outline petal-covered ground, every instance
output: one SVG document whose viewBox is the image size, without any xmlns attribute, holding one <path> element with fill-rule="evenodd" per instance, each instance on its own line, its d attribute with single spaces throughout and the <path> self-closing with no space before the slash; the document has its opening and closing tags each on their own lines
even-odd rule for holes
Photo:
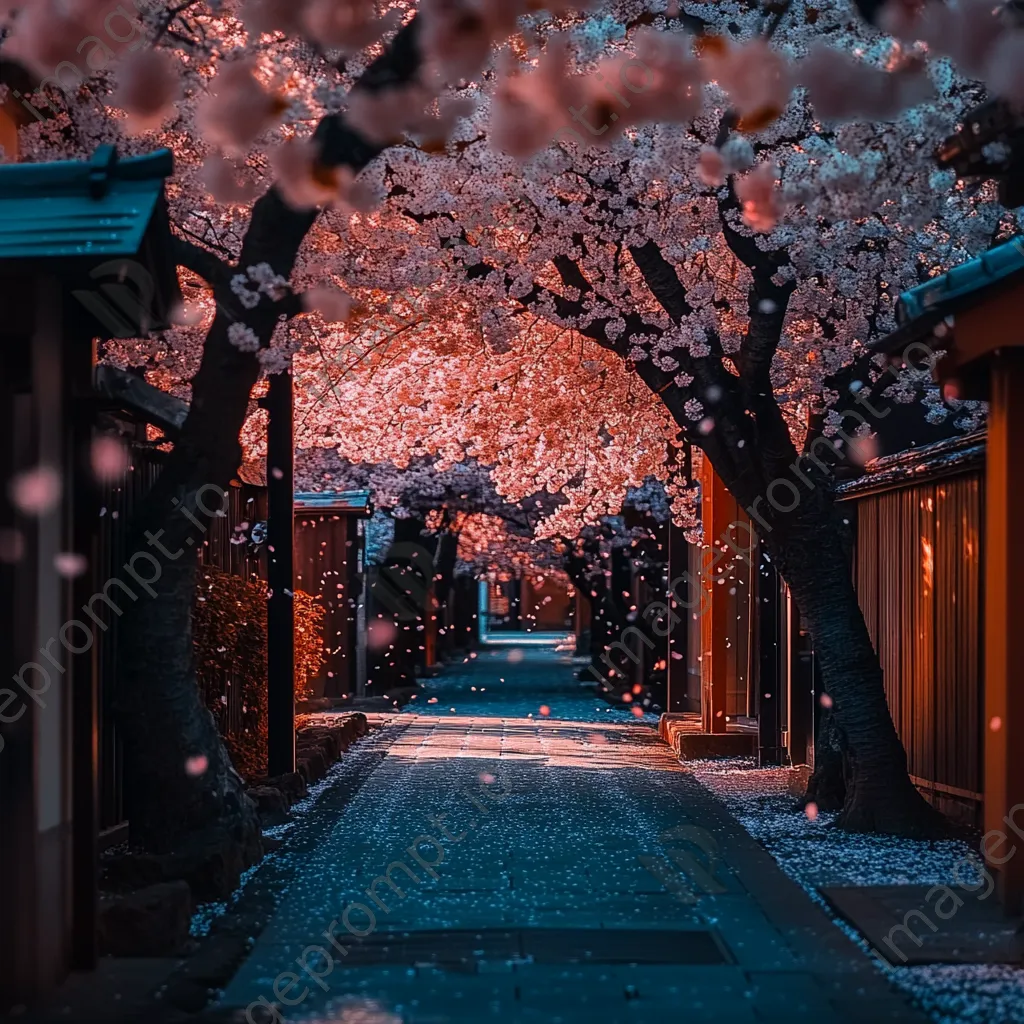
<svg viewBox="0 0 1024 1024">
<path fill-rule="evenodd" d="M 788 772 L 783 769 L 759 769 L 748 759 L 688 762 L 698 779 L 722 800 L 753 837 L 761 841 L 783 870 L 828 911 L 817 890 L 823 886 L 941 885 L 957 891 L 959 883 L 971 886 L 977 883 L 957 867 L 965 857 L 977 857 L 977 851 L 964 842 L 954 840 L 930 842 L 846 833 L 832 826 L 834 815 L 821 814 L 812 820 L 794 807 L 794 798 L 787 793 Z M 893 966 L 886 971 L 891 980 L 941 1024 L 1007 1024 L 1024 1020 L 1024 969 L 1005 964 L 932 964 L 921 966 Z M 835 924 L 867 950 L 864 939 L 838 919 Z"/>
<path fill-rule="evenodd" d="M 290 864 L 278 908 L 221 998 L 218 1013 L 236 1007 L 257 1020 L 275 1002 L 291 1021 L 429 1024 L 494 1020 L 559 1024 L 652 1024 L 666 1020 L 828 1022 L 923 1021 L 872 965 L 656 736 L 653 719 L 605 707 L 575 681 L 569 656 L 533 649 L 511 658 L 506 650 L 489 651 L 426 686 L 415 707 L 390 717 L 377 737 L 379 760 L 341 808 L 327 789 L 308 815 L 300 845 L 280 851 Z"/>
</svg>

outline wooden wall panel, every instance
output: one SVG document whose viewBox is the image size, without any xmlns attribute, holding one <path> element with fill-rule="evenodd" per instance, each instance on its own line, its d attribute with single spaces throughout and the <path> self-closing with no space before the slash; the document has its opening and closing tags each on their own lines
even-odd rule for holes
<svg viewBox="0 0 1024 1024">
<path fill-rule="evenodd" d="M 977 821 L 980 812 L 982 740 L 981 567 L 982 477 L 978 472 L 918 483 L 856 498 L 857 529 L 854 576 L 862 611 L 882 665 L 890 711 L 907 752 L 909 772 L 928 797 L 945 812 L 964 820 Z"/>
<path fill-rule="evenodd" d="M 330 511 L 297 511 L 295 527 L 295 571 L 296 587 L 314 596 L 324 608 L 323 634 L 326 660 L 314 684 L 314 696 L 337 697 L 354 692 L 356 679 L 355 672 L 354 624 L 356 613 L 356 581 L 352 565 L 357 542 L 355 518 Z"/>
</svg>

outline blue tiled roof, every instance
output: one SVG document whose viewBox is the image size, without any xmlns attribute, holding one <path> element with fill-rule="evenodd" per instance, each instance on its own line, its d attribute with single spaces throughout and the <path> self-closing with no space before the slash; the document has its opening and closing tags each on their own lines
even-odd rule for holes
<svg viewBox="0 0 1024 1024">
<path fill-rule="evenodd" d="M 870 347 L 878 351 L 892 352 L 904 345 L 927 336 L 942 319 L 980 301 L 989 289 L 1008 283 L 1019 274 L 1024 275 L 1024 237 L 1019 236 L 995 248 L 901 294 L 896 306 L 897 329 Z"/>
<path fill-rule="evenodd" d="M 341 512 L 354 512 L 368 515 L 372 513 L 370 498 L 370 491 L 366 490 L 351 491 L 297 492 L 294 496 L 294 505 L 297 510 L 315 510 Z"/>
<path fill-rule="evenodd" d="M 1024 239 L 1018 237 L 901 294 L 896 311 L 898 322 L 902 325 L 932 310 L 946 314 L 963 305 L 974 294 L 1024 269 Z"/>
<path fill-rule="evenodd" d="M 0 260 L 21 260 L 39 258 L 102 258 L 137 254 L 164 188 L 164 178 L 173 172 L 173 155 L 166 149 L 149 155 L 119 160 L 113 147 L 101 146 L 90 161 L 0 165 Z"/>
</svg>

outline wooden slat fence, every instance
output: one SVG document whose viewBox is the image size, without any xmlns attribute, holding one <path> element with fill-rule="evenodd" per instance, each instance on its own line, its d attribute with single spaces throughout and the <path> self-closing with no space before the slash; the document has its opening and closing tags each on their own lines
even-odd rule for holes
<svg viewBox="0 0 1024 1024">
<path fill-rule="evenodd" d="M 849 496 L 856 510 L 855 582 L 867 625 L 882 662 L 889 708 L 907 751 L 909 772 L 927 797 L 947 814 L 972 823 L 979 820 L 982 796 L 982 577 L 983 472 L 979 463 L 953 476 L 891 483 L 888 488 Z"/>
<path fill-rule="evenodd" d="M 130 450 L 130 469 L 123 481 L 103 489 L 99 530 L 99 564 L 93 568 L 97 592 L 107 580 L 115 577 L 132 553 L 126 550 L 128 526 L 136 509 L 156 480 L 166 456 L 160 450 L 134 445 Z M 96 641 L 100 690 L 101 724 L 99 741 L 101 830 L 116 826 L 124 820 L 121 746 L 111 710 L 119 675 L 118 656 L 119 616 L 100 601 L 95 606 L 107 629 L 97 629 Z M 231 486 L 225 515 L 212 521 L 200 553 L 200 566 L 211 566 L 247 578 L 266 578 L 266 549 L 255 550 L 250 544 L 231 541 L 248 535 L 235 528 L 267 519 L 266 488 L 244 484 Z M 206 674 L 201 681 L 209 704 L 224 708 L 217 716 L 223 733 L 229 734 L 242 728 L 242 687 L 229 673 Z"/>
</svg>

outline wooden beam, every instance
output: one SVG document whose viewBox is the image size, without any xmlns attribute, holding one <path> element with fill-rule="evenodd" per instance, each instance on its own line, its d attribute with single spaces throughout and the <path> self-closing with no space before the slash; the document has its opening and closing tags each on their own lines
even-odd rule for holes
<svg viewBox="0 0 1024 1024">
<path fill-rule="evenodd" d="M 1009 824 L 1024 812 L 1024 691 L 1016 642 L 1024 633 L 1024 603 L 1020 598 L 1020 581 L 1024 576 L 1024 531 L 1020 530 L 1019 517 L 1024 505 L 1024 475 L 1020 471 L 1020 453 L 1024 448 L 1024 351 L 1014 349 L 995 354 L 991 367 L 991 396 L 989 408 L 985 511 L 985 574 L 984 819 L 986 834 L 982 847 L 993 871 L 998 873 L 999 890 L 1008 912 L 1019 913 L 1024 903 L 1024 854 L 1014 848 L 1020 841 Z M 993 832 L 1007 836 L 1008 842 L 1001 841 Z"/>
<path fill-rule="evenodd" d="M 672 582 L 683 579 L 689 569 L 690 547 L 686 540 L 683 528 L 669 521 L 667 532 L 669 590 L 668 605 L 675 618 L 670 618 L 667 651 L 667 681 L 666 712 L 675 713 L 699 710 L 699 703 L 691 703 L 688 691 L 688 671 L 691 658 L 695 659 L 699 652 L 688 650 L 689 621 L 694 609 L 679 602 L 690 602 L 696 597 L 693 586 L 683 582 L 677 584 L 675 590 L 678 600 L 673 595 Z"/>
<path fill-rule="evenodd" d="M 756 688 L 758 728 L 758 759 L 761 766 L 783 764 L 786 758 L 781 739 L 781 708 L 783 697 L 780 644 L 782 616 L 781 583 L 774 565 L 761 552 L 756 580 L 757 613 L 755 619 L 757 646 Z"/>
<path fill-rule="evenodd" d="M 143 378 L 109 365 L 100 365 L 95 368 L 94 385 L 97 392 L 148 422 L 158 427 L 170 437 L 176 436 L 183 426 L 189 407 L 187 403 L 146 382 Z"/>
<path fill-rule="evenodd" d="M 733 559 L 731 553 L 717 558 L 725 537 L 732 537 L 731 525 L 738 517 L 738 506 L 712 467 L 709 460 L 705 458 L 702 463 L 701 478 L 701 510 L 705 546 L 700 553 L 701 583 L 706 598 L 697 609 L 701 616 L 701 637 L 702 723 L 704 732 L 723 733 L 727 730 L 727 699 L 729 679 L 729 639 L 735 623 L 729 621 L 730 602 L 727 585 L 717 581 L 725 575 Z"/>
</svg>

